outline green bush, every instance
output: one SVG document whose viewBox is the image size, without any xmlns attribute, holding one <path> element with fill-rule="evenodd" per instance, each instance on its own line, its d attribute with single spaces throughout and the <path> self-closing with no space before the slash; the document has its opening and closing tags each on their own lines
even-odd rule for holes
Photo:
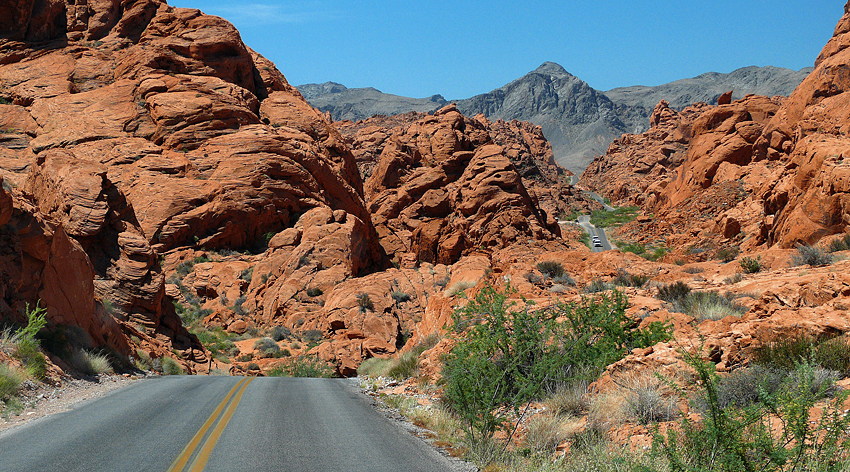
<svg viewBox="0 0 850 472">
<path fill-rule="evenodd" d="M 620 226 L 636 219 L 640 207 L 634 206 L 629 207 L 621 207 L 609 212 L 609 211 L 603 209 L 591 211 L 590 221 L 594 226 L 601 227 Z"/>
<path fill-rule="evenodd" d="M 666 435 L 655 432 L 653 443 L 653 456 L 666 460 L 670 471 L 749 471 L 753 472 L 806 471 L 813 470 L 822 471 L 845 470 L 850 439 L 847 433 L 850 427 L 850 416 L 844 414 L 843 405 L 849 392 L 843 392 L 822 408 L 823 413 L 817 419 L 810 416 L 812 408 L 823 396 L 823 387 L 813 392 L 813 385 L 817 382 L 815 372 L 806 364 L 799 364 L 794 382 L 790 382 L 771 395 L 765 392 L 764 398 L 759 402 L 743 408 L 724 408 L 719 404 L 718 387 L 719 381 L 714 365 L 691 354 L 683 352 L 686 361 L 696 372 L 706 407 L 702 422 L 684 418 L 678 428 L 669 428 Z"/>
<path fill-rule="evenodd" d="M 732 247 L 722 248 L 717 251 L 717 258 L 727 263 L 732 261 L 736 259 L 740 253 L 740 248 L 737 246 L 730 246 Z"/>
<path fill-rule="evenodd" d="M 306 294 L 311 297 L 314 297 L 319 296 L 323 294 L 323 292 L 320 288 L 316 287 L 312 287 L 307 289 Z"/>
<path fill-rule="evenodd" d="M 803 244 L 797 244 L 797 252 L 792 257 L 792 265 L 797 266 L 808 265 L 813 267 L 829 265 L 834 261 L 830 254 L 825 253 L 822 249 Z"/>
<path fill-rule="evenodd" d="M 277 365 L 266 373 L 267 376 L 274 377 L 302 377 L 325 378 L 331 378 L 336 376 L 334 369 L 332 367 L 316 358 L 308 356 L 300 356 L 282 364 Z"/>
<path fill-rule="evenodd" d="M 507 299 L 511 291 L 499 292 L 488 286 L 464 307 L 452 314 L 455 332 L 465 331 L 454 349 L 444 357 L 444 401 L 466 424 L 465 430 L 474 443 L 489 438 L 506 423 L 504 414 L 510 411 L 517 415 L 522 404 L 575 379 L 576 375 L 592 372 L 593 377 L 634 347 L 644 347 L 669 338 L 667 327 L 656 323 L 646 330 L 637 329 L 633 320 L 624 315 L 628 300 L 621 292 L 584 299 L 580 305 L 563 304 L 534 311 L 529 303 L 518 307 Z"/>
<path fill-rule="evenodd" d="M 844 376 L 850 375 L 850 341 L 845 336 L 822 340 L 803 334 L 799 334 L 765 343 L 753 351 L 753 359 L 755 363 L 787 370 L 791 370 L 801 362 L 809 362 L 814 366 L 839 372 Z"/>
<path fill-rule="evenodd" d="M 758 258 L 744 257 L 739 261 L 741 267 L 744 272 L 750 274 L 759 272 L 762 270 L 761 261 L 761 256 L 756 257 Z"/>
<path fill-rule="evenodd" d="M 170 357 L 162 357 L 161 360 L 161 367 L 163 375 L 182 375 L 185 373 L 183 369 L 178 362 L 174 359 Z"/>
<path fill-rule="evenodd" d="M 691 289 L 686 283 L 679 281 L 671 284 L 659 286 L 659 293 L 658 298 L 669 303 L 681 303 L 691 291 Z"/>
<path fill-rule="evenodd" d="M 560 262 L 554 261 L 545 261 L 537 264 L 536 266 L 539 271 L 548 277 L 551 278 L 562 276 L 565 274 L 565 270 L 563 266 Z"/>
</svg>

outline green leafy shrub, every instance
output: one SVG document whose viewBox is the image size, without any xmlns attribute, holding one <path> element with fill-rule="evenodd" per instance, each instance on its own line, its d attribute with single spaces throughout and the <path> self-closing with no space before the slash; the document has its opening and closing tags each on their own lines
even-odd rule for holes
<svg viewBox="0 0 850 472">
<path fill-rule="evenodd" d="M 556 261 L 546 261 L 542 262 L 539 262 L 536 266 L 538 270 L 549 278 L 553 278 L 564 275 L 566 271 L 561 263 Z"/>
<path fill-rule="evenodd" d="M 647 346 L 670 336 L 666 326 L 654 324 L 647 330 L 635 329 L 635 322 L 625 315 L 627 300 L 621 292 L 584 299 L 580 305 L 560 304 L 545 309 L 533 310 L 530 304 L 518 307 L 507 299 L 510 291 L 500 292 L 488 286 L 464 307 L 452 314 L 455 332 L 465 331 L 454 348 L 444 359 L 444 400 L 466 424 L 465 430 L 473 442 L 492 437 L 493 433 L 504 425 L 506 411 L 512 411 L 518 415 L 520 405 L 573 379 L 579 373 L 594 372 L 594 376 L 611 363 L 619 359 L 632 348 Z"/>
<path fill-rule="evenodd" d="M 740 253 L 740 248 L 737 246 L 732 246 L 730 247 L 722 248 L 717 251 L 717 258 L 727 263 L 732 261 L 736 259 Z"/>
<path fill-rule="evenodd" d="M 815 366 L 839 372 L 845 376 L 850 375 L 850 340 L 844 336 L 821 340 L 805 334 L 798 334 L 778 339 L 763 344 L 753 352 L 753 359 L 755 363 L 787 370 L 791 370 L 801 362 L 808 362 Z"/>
<path fill-rule="evenodd" d="M 178 362 L 174 359 L 170 357 L 161 358 L 161 367 L 163 375 L 182 375 L 185 373 L 183 369 Z"/>
<path fill-rule="evenodd" d="M 330 366 L 314 357 L 308 356 L 299 356 L 276 366 L 265 374 L 271 377 L 303 377 L 326 378 L 331 378 L 336 376 L 334 369 Z"/>
<path fill-rule="evenodd" d="M 830 265 L 833 261 L 832 255 L 828 254 L 818 247 L 814 247 L 803 244 L 798 244 L 796 248 L 797 252 L 792 257 L 792 265 L 795 266 L 808 265 L 813 267 Z"/>
<path fill-rule="evenodd" d="M 739 262 L 741 267 L 744 272 L 750 274 L 759 272 L 762 270 L 761 261 L 761 257 L 759 256 L 755 258 L 747 257 L 743 257 Z"/>
<path fill-rule="evenodd" d="M 718 400 L 719 379 L 712 364 L 693 355 L 683 352 L 686 361 L 696 372 L 706 407 L 702 422 L 684 418 L 678 428 L 668 428 L 666 436 L 656 432 L 653 441 L 653 456 L 665 459 L 670 471 L 764 471 L 768 472 L 816 470 L 820 471 L 845 470 L 850 439 L 847 433 L 850 427 L 850 416 L 844 414 L 843 405 L 849 392 L 843 392 L 822 408 L 823 413 L 816 419 L 811 416 L 812 407 L 823 397 L 822 388 L 813 393 L 813 385 L 816 381 L 814 371 L 806 364 L 799 364 L 796 380 L 787 384 L 772 394 L 765 394 L 761 401 L 743 408 L 722 408 Z"/>
</svg>

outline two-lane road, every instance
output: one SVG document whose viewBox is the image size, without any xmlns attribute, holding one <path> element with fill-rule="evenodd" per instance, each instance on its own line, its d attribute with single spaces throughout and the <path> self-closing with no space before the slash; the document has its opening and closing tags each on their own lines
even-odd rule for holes
<svg viewBox="0 0 850 472">
<path fill-rule="evenodd" d="M 605 233 L 604 228 L 600 228 L 595 226 L 590 223 L 590 216 L 586 215 L 580 215 L 578 218 L 578 225 L 584 229 L 591 237 L 598 236 L 602 245 L 601 248 L 593 246 L 591 241 L 591 250 L 594 252 L 600 252 L 613 249 Z"/>
<path fill-rule="evenodd" d="M 85 404 L 71 411 L 47 417 L 0 434 L 0 471 L 237 471 L 442 471 L 461 470 L 462 465 L 448 459 L 377 412 L 350 379 L 259 378 L 176 376 L 142 381 L 97 401 Z"/>
</svg>

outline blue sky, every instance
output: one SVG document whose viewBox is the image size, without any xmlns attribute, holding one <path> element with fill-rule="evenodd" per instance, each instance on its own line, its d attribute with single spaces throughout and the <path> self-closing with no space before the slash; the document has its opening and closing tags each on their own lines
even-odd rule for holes
<svg viewBox="0 0 850 472">
<path fill-rule="evenodd" d="M 372 86 L 384 92 L 421 98 L 439 93 L 450 99 L 466 98 L 498 88 L 551 60 L 599 90 L 632 85 L 656 85 L 713 71 L 724 72 L 751 65 L 788 67 L 795 70 L 812 65 L 843 13 L 844 0 L 719 0 L 695 2 L 691 0 L 599 1 L 459 1 L 220 0 L 169 0 L 170 5 L 194 8 L 229 19 L 239 29 L 245 43 L 273 61 L 293 85 L 334 81 L 350 87 Z"/>
</svg>

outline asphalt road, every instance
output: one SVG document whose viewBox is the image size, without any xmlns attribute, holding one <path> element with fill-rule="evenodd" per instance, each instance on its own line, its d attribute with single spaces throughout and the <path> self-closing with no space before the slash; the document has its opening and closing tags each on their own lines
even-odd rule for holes
<svg viewBox="0 0 850 472">
<path fill-rule="evenodd" d="M 580 215 L 578 218 L 578 223 L 591 237 L 598 236 L 602 245 L 602 248 L 594 247 L 591 241 L 591 250 L 594 252 L 600 252 L 613 249 L 607 237 L 603 228 L 596 227 L 590 223 L 590 216 L 586 215 Z"/>
<path fill-rule="evenodd" d="M 101 399 L 84 404 L 68 412 L 46 417 L 0 434 L 0 471 L 225 471 L 386 471 L 425 472 L 458 470 L 459 466 L 375 410 L 370 401 L 349 379 L 255 378 L 176 376 L 141 381 Z"/>
</svg>

